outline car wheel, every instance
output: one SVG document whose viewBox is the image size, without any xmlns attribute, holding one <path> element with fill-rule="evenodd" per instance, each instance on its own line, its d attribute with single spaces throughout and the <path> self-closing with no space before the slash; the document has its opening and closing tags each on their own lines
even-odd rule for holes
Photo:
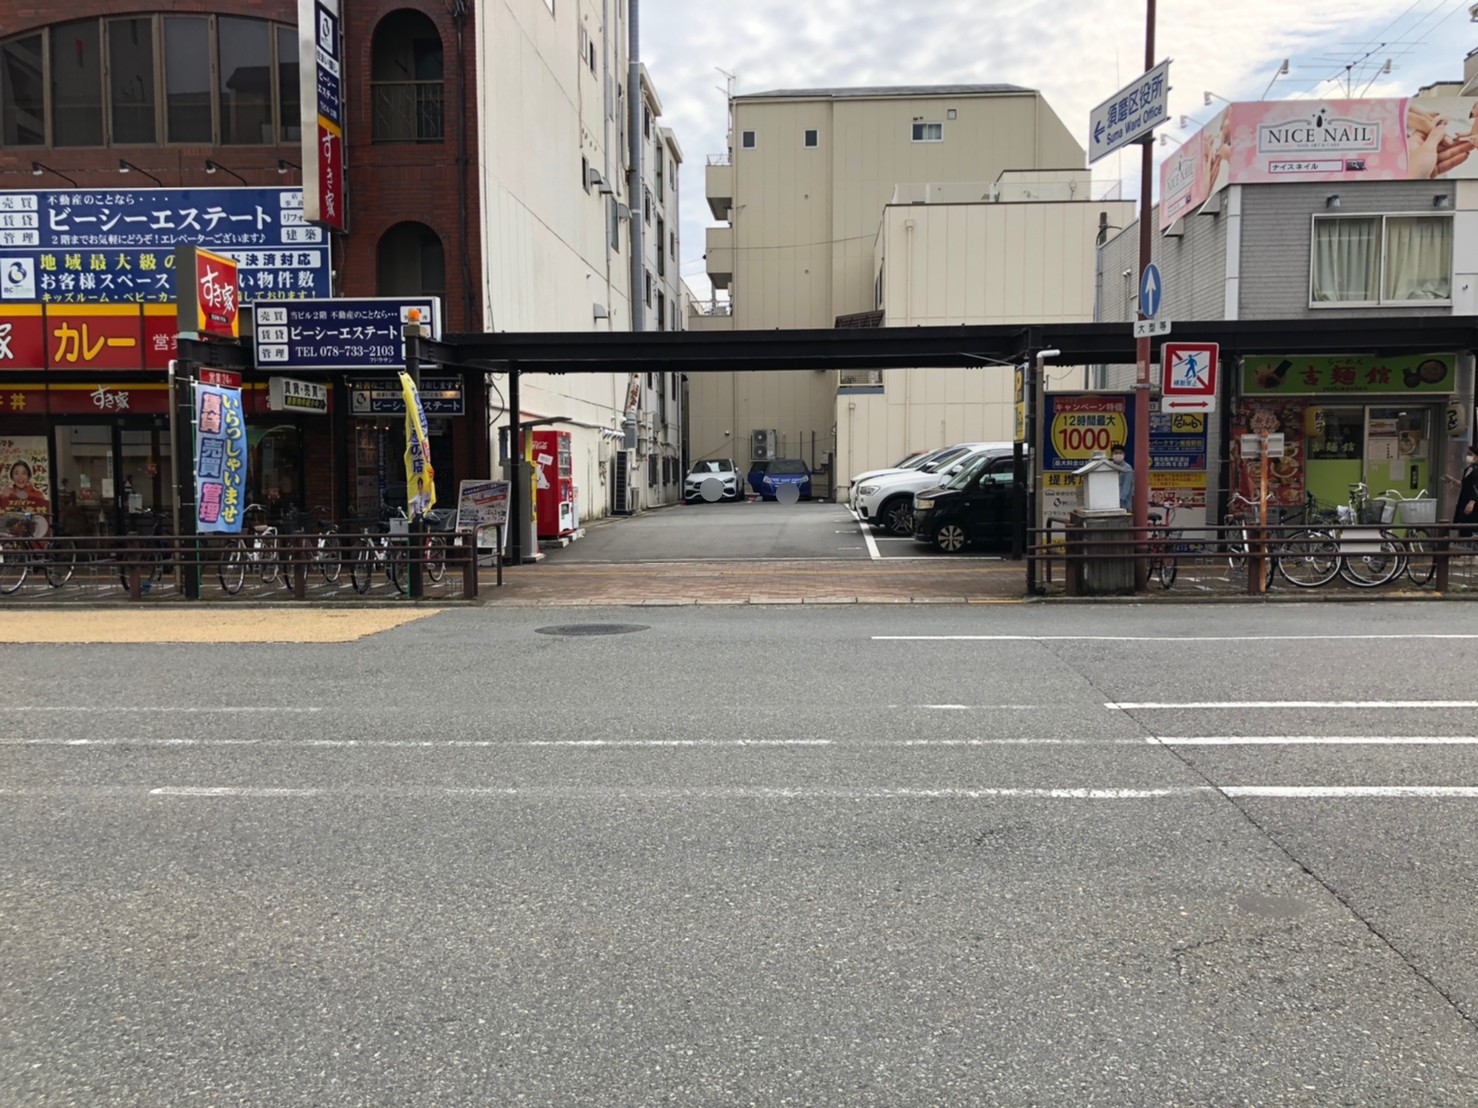
<svg viewBox="0 0 1478 1108">
<path fill-rule="evenodd" d="M 944 553 L 958 553 L 966 546 L 966 536 L 962 527 L 956 524 L 947 523 L 940 526 L 934 536 L 934 544 Z"/>
<path fill-rule="evenodd" d="M 905 498 L 898 498 L 881 507 L 879 518 L 883 529 L 893 535 L 907 537 L 913 533 L 913 518 L 911 504 Z"/>
</svg>

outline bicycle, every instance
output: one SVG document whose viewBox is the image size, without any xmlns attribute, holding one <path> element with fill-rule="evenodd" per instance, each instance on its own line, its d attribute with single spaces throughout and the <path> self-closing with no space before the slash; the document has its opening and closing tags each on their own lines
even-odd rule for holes
<svg viewBox="0 0 1478 1108">
<path fill-rule="evenodd" d="M 1416 585 L 1425 586 L 1434 578 L 1436 570 L 1436 559 L 1433 552 L 1435 544 L 1432 534 L 1426 527 L 1436 524 L 1436 500 L 1428 497 L 1427 489 L 1423 489 L 1414 497 L 1404 497 L 1398 490 L 1387 490 L 1384 498 L 1395 503 L 1394 520 L 1398 525 L 1389 533 L 1402 544 L 1406 575 Z"/>
<path fill-rule="evenodd" d="M 245 522 L 244 531 L 250 538 L 239 538 L 223 551 L 217 566 L 218 577 L 222 588 L 228 595 L 236 595 L 242 589 L 248 571 L 255 573 L 264 585 L 283 581 L 287 588 L 292 588 L 292 583 L 288 576 L 283 574 L 277 528 L 269 524 Z M 249 504 L 243 510 L 243 520 L 266 519 L 266 510 L 261 504 Z"/>
<path fill-rule="evenodd" d="M 1229 569 L 1234 572 L 1249 571 L 1253 555 L 1254 535 L 1253 529 L 1258 526 L 1260 511 L 1258 502 L 1234 491 L 1229 498 L 1229 509 L 1223 524 L 1229 529 L 1225 542 Z M 1297 509 L 1269 506 L 1269 525 L 1282 527 L 1292 518 L 1306 515 L 1309 509 L 1307 504 L 1303 509 Z M 1263 557 L 1265 577 L 1264 589 L 1271 586 L 1274 575 L 1276 557 L 1271 542 L 1263 541 Z"/>
<path fill-rule="evenodd" d="M 166 533 L 166 516 L 147 508 L 138 514 L 145 530 L 130 531 L 124 538 L 127 549 L 117 555 L 119 563 L 118 574 L 120 585 L 127 591 L 130 587 L 130 566 L 138 565 L 142 591 L 147 592 L 163 578 L 167 565 L 171 560 L 161 536 Z"/>
<path fill-rule="evenodd" d="M 1178 561 L 1171 551 L 1181 537 L 1181 532 L 1171 530 L 1170 525 L 1181 502 L 1173 497 L 1167 497 L 1163 502 L 1152 503 L 1150 507 L 1163 509 L 1163 516 L 1151 511 L 1148 515 L 1153 527 L 1149 537 L 1149 573 L 1158 577 L 1162 588 L 1169 589 L 1175 581 L 1178 571 Z"/>
<path fill-rule="evenodd" d="M 343 542 L 331 518 L 331 510 L 321 504 L 306 513 L 294 510 L 285 513 L 284 520 L 290 531 L 302 536 L 301 549 L 308 559 L 312 569 L 319 573 L 326 584 L 334 584 L 340 579 L 343 565 Z"/>
<path fill-rule="evenodd" d="M 1384 523 L 1385 502 L 1370 501 L 1364 483 L 1350 485 L 1350 503 L 1336 509 L 1333 527 L 1303 529 L 1282 541 L 1277 558 L 1279 572 L 1293 585 L 1306 588 L 1320 587 L 1339 576 L 1356 587 L 1371 588 L 1386 584 L 1402 572 L 1406 564 L 1401 542 L 1378 524 Z"/>
<path fill-rule="evenodd" d="M 408 564 L 410 552 L 407 530 L 409 522 L 403 511 L 398 511 L 398 518 L 392 518 L 386 512 L 375 521 L 376 531 L 365 528 L 356 543 L 350 571 L 351 583 L 356 593 L 363 595 L 369 589 L 376 571 L 382 568 L 388 581 L 403 595 L 408 591 Z"/>
<path fill-rule="evenodd" d="M 64 538 L 48 536 L 48 524 L 44 514 L 24 512 L 17 517 L 9 517 L 5 529 L 13 538 L 0 540 L 0 594 L 10 595 L 20 588 L 33 568 L 39 566 L 49 586 L 55 588 L 66 584 L 73 576 L 76 559 L 75 544 Z"/>
</svg>

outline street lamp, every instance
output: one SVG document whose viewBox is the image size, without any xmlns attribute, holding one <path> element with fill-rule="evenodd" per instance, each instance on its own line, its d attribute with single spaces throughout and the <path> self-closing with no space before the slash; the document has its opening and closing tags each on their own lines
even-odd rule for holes
<svg viewBox="0 0 1478 1108">
<path fill-rule="evenodd" d="M 219 171 L 225 172 L 234 177 L 244 185 L 248 184 L 242 176 L 229 168 L 222 165 L 208 158 L 204 164 L 206 174 L 213 174 Z"/>
<path fill-rule="evenodd" d="M 120 158 L 118 164 L 118 170 L 120 174 L 126 174 L 131 171 L 139 173 L 155 182 L 156 185 L 163 186 L 162 182 L 159 178 L 124 159 Z"/>
<path fill-rule="evenodd" d="M 1208 90 L 1203 92 L 1203 98 L 1204 106 L 1211 107 L 1213 98 L 1220 100 L 1229 104 L 1233 102 L 1217 93 Z"/>
<path fill-rule="evenodd" d="M 38 161 L 31 161 L 31 172 L 33 176 L 41 176 L 45 173 L 50 173 L 66 181 L 73 187 L 78 187 L 77 182 L 71 178 L 50 167 L 43 164 Z"/>
</svg>

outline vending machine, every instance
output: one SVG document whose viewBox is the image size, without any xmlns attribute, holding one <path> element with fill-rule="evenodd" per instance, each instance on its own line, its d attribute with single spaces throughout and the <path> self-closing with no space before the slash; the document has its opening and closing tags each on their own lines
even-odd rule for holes
<svg viewBox="0 0 1478 1108">
<path fill-rule="evenodd" d="M 539 538 L 557 538 L 569 535 L 575 530 L 575 520 L 571 432 L 552 430 L 534 430 L 533 435 L 533 448 L 537 486 L 536 499 L 537 532 Z"/>
</svg>

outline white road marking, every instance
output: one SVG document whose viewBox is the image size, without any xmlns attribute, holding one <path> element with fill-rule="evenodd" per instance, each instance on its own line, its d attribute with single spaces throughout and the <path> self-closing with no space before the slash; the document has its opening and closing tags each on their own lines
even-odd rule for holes
<svg viewBox="0 0 1478 1108">
<path fill-rule="evenodd" d="M 859 519 L 857 525 L 860 530 L 869 553 L 872 560 L 881 560 L 881 556 L 870 526 Z"/>
<path fill-rule="evenodd" d="M 313 706 L 306 707 L 234 706 L 184 706 L 180 705 L 134 706 L 65 706 L 23 705 L 6 707 L 6 711 L 78 713 L 110 713 L 143 712 L 207 714 L 224 713 L 313 713 L 323 711 L 323 707 Z"/>
<path fill-rule="evenodd" d="M 1422 798 L 1445 798 L 1468 799 L 1478 798 L 1478 787 L 1465 786 L 1227 786 L 1220 790 L 1230 797 L 1307 799 Z"/>
<path fill-rule="evenodd" d="M 1106 709 L 1123 711 L 1136 710 L 1183 710 L 1260 709 L 1421 709 L 1428 708 L 1441 709 L 1478 708 L 1478 701 L 1399 700 L 1381 701 L 1338 700 L 1310 701 L 1132 702 L 1108 702 L 1103 705 Z"/>
<path fill-rule="evenodd" d="M 191 797 L 234 797 L 267 798 L 306 797 L 320 795 L 323 790 L 308 788 L 241 787 L 185 787 L 178 786 L 154 788 L 148 791 L 150 796 Z"/>
<path fill-rule="evenodd" d="M 1478 640 L 1478 634 L 1410 633 L 1406 634 L 1315 635 L 1176 636 L 1044 635 L 872 635 L 872 641 L 974 641 L 997 642 L 1105 642 L 1122 643 L 1145 642 L 1259 642 L 1433 640 Z"/>
<path fill-rule="evenodd" d="M 1146 744 L 1174 746 L 1222 746 L 1337 745 L 1387 745 L 1396 746 L 1413 745 L 1478 745 L 1478 737 L 1472 736 L 1201 736 L 1197 737 L 1152 737 L 1144 740 Z"/>
<path fill-rule="evenodd" d="M 1160 788 L 1097 788 L 1075 787 L 1037 788 L 979 788 L 651 787 L 489 787 L 403 786 L 387 788 L 302 788 L 243 786 L 163 786 L 157 787 L 83 786 L 0 788 L 0 796 L 39 799 L 89 797 L 127 798 L 141 796 L 189 799 L 243 798 L 248 799 L 287 799 L 363 797 L 393 799 L 464 798 L 517 798 L 576 801 L 639 800 L 659 801 L 766 800 L 835 801 L 880 800 L 1078 800 L 1099 801 L 1226 797 L 1237 799 L 1347 800 L 1376 799 L 1478 799 L 1478 786 L 1288 786 L 1242 785 L 1238 786 L 1180 786 Z"/>
</svg>

